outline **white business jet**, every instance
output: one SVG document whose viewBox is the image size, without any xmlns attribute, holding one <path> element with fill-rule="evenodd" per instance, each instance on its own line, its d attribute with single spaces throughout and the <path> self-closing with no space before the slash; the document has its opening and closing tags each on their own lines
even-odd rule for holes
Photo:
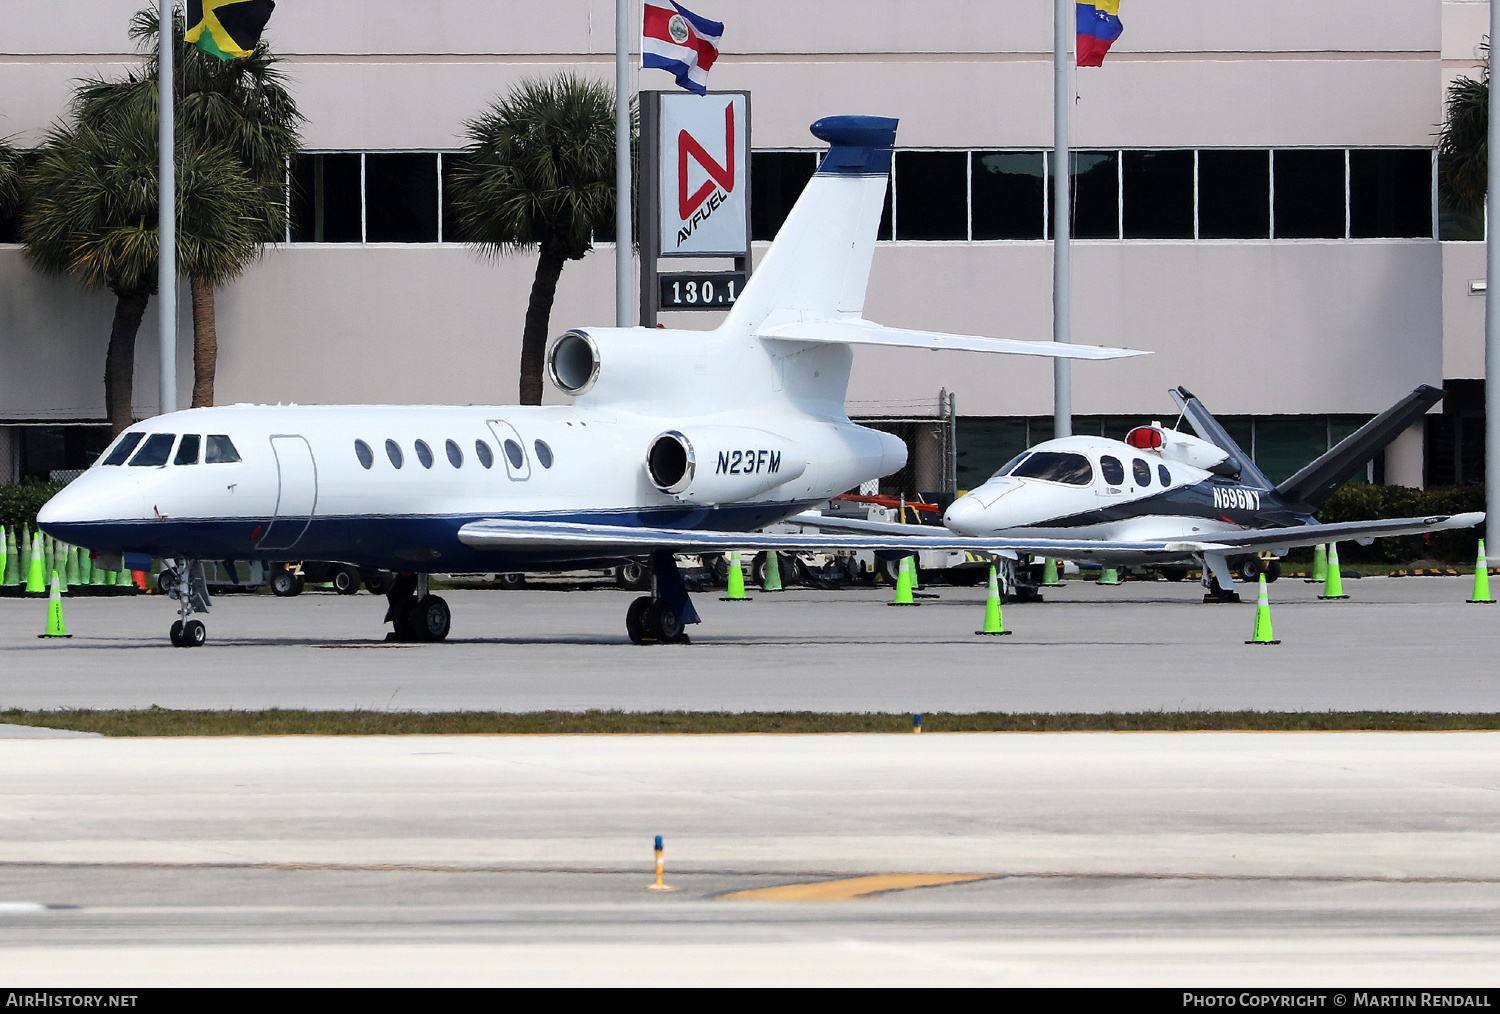
<svg viewBox="0 0 1500 1014">
<path fill-rule="evenodd" d="M 698 622 L 672 553 L 763 547 L 975 548 L 976 540 L 944 531 L 914 539 L 884 534 L 748 534 L 906 464 L 900 439 L 850 422 L 843 407 L 854 345 L 880 345 L 1102 360 L 1137 354 L 1127 350 L 892 329 L 861 318 L 895 137 L 895 119 L 840 115 L 815 122 L 811 132 L 831 146 L 765 257 L 721 326 L 709 332 L 635 328 L 591 328 L 567 331 L 550 346 L 545 363 L 551 382 L 575 400 L 567 407 L 236 406 L 172 412 L 133 426 L 38 515 L 43 531 L 110 559 L 137 553 L 169 560 L 165 583 L 179 605 L 170 640 L 181 647 L 205 643 L 205 625 L 191 616 L 210 607 L 201 561 L 327 560 L 400 572 L 385 614 L 399 640 L 443 640 L 450 630 L 449 606 L 426 588 L 428 573 L 565 569 L 643 557 L 653 567 L 652 593 L 631 603 L 625 625 L 634 643 L 683 641 L 683 623 Z M 1005 539 L 995 544 L 1041 554 L 1056 551 L 1053 539 Z"/>
</svg>

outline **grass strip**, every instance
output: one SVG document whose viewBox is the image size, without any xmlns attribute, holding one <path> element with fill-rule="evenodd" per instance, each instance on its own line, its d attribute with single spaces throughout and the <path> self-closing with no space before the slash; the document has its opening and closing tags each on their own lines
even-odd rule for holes
<svg viewBox="0 0 1500 1014">
<path fill-rule="evenodd" d="M 513 713 L 470 711 L 449 713 L 278 710 L 248 711 L 175 710 L 154 707 L 137 710 L 0 710 L 0 723 L 96 732 L 111 736 L 399 735 L 406 734 L 735 734 L 909 733 L 913 727 L 911 714 L 787 712 L 694 712 L 554 711 Z M 1055 713 L 923 713 L 923 727 L 926 732 L 1191 731 L 1443 731 L 1500 729 L 1500 714 L 1416 712 L 1233 712 Z"/>
</svg>

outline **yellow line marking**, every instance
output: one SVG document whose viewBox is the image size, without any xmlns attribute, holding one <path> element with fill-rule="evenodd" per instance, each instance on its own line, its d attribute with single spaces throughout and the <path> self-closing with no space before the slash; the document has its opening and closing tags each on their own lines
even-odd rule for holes
<svg viewBox="0 0 1500 1014">
<path fill-rule="evenodd" d="M 721 900 L 762 901 L 838 901 L 851 900 L 879 893 L 997 878 L 998 874 L 882 874 L 811 883 L 787 885 L 734 892 L 720 896 Z"/>
</svg>

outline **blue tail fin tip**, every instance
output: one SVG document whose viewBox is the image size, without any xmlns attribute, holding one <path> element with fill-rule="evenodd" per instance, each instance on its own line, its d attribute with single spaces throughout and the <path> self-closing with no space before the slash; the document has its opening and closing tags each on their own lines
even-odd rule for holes
<svg viewBox="0 0 1500 1014">
<path fill-rule="evenodd" d="M 899 120 L 895 118 L 860 115 L 836 115 L 819 119 L 811 125 L 810 132 L 831 146 L 818 168 L 818 174 L 859 175 L 884 175 L 889 173 L 893 148 Z"/>
</svg>

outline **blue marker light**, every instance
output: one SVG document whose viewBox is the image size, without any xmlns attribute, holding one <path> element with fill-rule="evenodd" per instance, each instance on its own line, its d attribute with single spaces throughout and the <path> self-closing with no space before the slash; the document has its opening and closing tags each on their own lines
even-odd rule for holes
<svg viewBox="0 0 1500 1014">
<path fill-rule="evenodd" d="M 661 835 L 657 835 L 655 838 L 655 851 L 659 852 L 663 851 L 663 839 Z"/>
</svg>

